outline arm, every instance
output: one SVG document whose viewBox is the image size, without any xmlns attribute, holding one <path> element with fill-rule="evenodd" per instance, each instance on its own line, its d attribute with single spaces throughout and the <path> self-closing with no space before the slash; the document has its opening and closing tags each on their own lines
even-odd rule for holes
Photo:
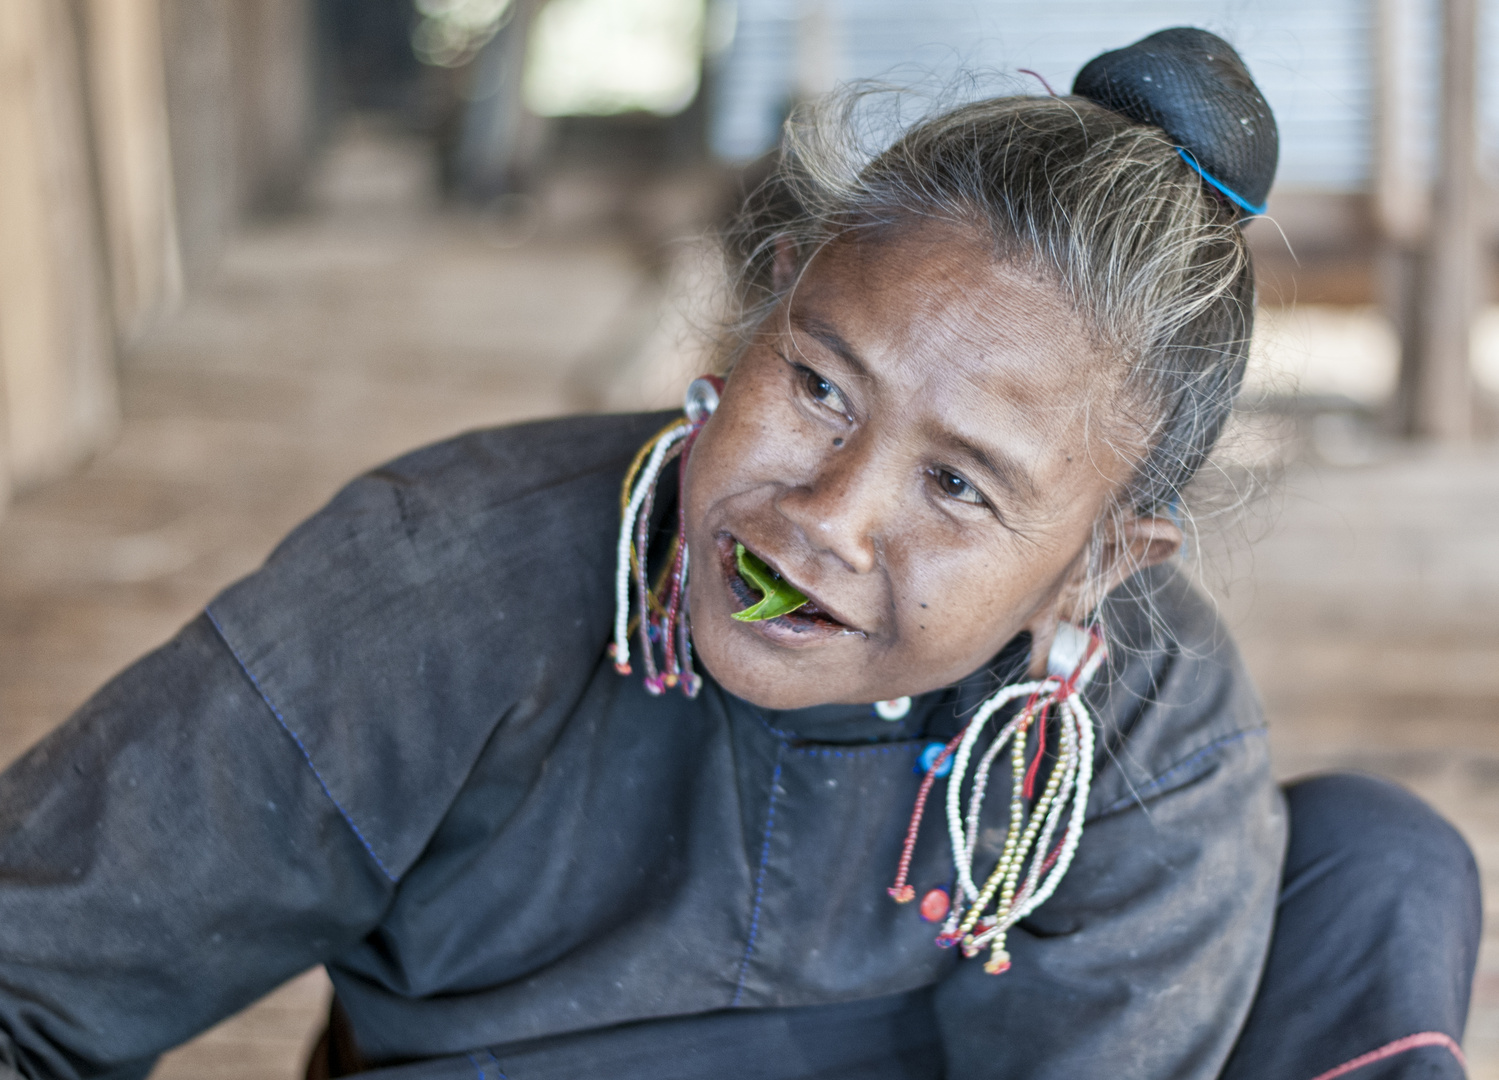
<svg viewBox="0 0 1499 1080">
<path fill-rule="evenodd" d="M 300 970 L 347 951 L 381 923 L 403 875 L 422 855 L 487 744 L 508 723 L 538 747 L 582 695 L 608 635 L 618 484 L 635 449 L 664 416 L 569 419 L 471 434 L 415 452 L 354 482 L 282 544 L 259 572 L 226 590 L 175 640 L 122 675 L 0 779 L 0 1067 L 28 1077 L 144 1076 L 154 1055 L 228 1015 Z M 571 618 L 534 618 L 536 611 L 568 612 Z"/>
<path fill-rule="evenodd" d="M 1139 799 L 1101 808 L 1087 825 L 1076 860 L 1057 894 L 1009 936 L 1013 967 L 1001 976 L 985 975 L 978 960 L 964 962 L 938 990 L 937 1005 L 952 1080 L 1076 1080 L 1081 1077 L 1156 1080 L 1217 1077 L 1247 1014 L 1268 945 L 1284 841 L 1284 815 L 1278 790 L 1271 780 L 1263 730 L 1250 730 L 1224 736 L 1138 787 Z"/>
<path fill-rule="evenodd" d="M 215 1023 L 292 976 L 357 940 L 378 922 L 394 888 L 323 787 L 313 769 L 206 617 L 199 617 L 169 643 L 119 676 L 0 778 L 0 1078 L 144 1077 L 157 1054 Z"/>
</svg>

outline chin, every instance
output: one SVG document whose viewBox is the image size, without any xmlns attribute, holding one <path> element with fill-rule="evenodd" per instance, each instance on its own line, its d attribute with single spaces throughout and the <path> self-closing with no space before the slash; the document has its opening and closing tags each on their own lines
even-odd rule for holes
<svg viewBox="0 0 1499 1080">
<path fill-rule="evenodd" d="M 764 633 L 758 624 L 732 623 L 726 626 L 705 626 L 694 618 L 693 637 L 695 655 L 704 669 L 727 691 L 759 707 L 781 710 L 842 702 L 873 701 L 876 697 L 860 698 L 859 690 L 862 680 L 849 670 L 848 658 L 838 656 L 837 643 L 794 640 L 790 647 L 776 644 L 775 638 L 792 632 L 781 627 Z M 727 613 L 718 613 L 715 618 L 729 622 Z"/>
<path fill-rule="evenodd" d="M 703 650 L 698 650 L 703 666 L 719 685 L 735 696 L 761 708 L 776 710 L 788 710 L 844 702 L 843 695 L 829 695 L 828 680 L 818 677 L 808 678 L 795 675 L 779 677 L 766 670 L 766 665 L 749 665 L 735 662 L 717 663 Z"/>
</svg>

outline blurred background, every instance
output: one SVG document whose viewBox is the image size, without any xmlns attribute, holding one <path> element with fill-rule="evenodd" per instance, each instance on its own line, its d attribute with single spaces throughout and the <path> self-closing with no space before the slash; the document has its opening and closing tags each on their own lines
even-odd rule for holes
<svg viewBox="0 0 1499 1080">
<path fill-rule="evenodd" d="M 1239 47 L 1281 121 L 1282 163 L 1268 218 L 1248 227 L 1259 265 L 1262 309 L 1243 406 L 1203 491 L 1189 565 L 1220 602 L 1264 693 L 1281 774 L 1344 766 L 1390 775 L 1435 802 L 1473 842 L 1492 896 L 1499 896 L 1499 301 L 1494 285 L 1499 170 L 1499 13 L 1472 0 L 562 0 L 2 0 L 0 33 L 0 765 L 14 759 L 120 667 L 163 640 L 354 474 L 406 449 L 470 427 L 571 412 L 671 405 L 702 361 L 717 301 L 712 229 L 761 170 L 788 108 L 850 79 L 878 78 L 943 100 L 1042 89 L 1027 67 L 1061 90 L 1089 57 L 1171 24 L 1196 23 Z M 326 1012 L 326 980 L 314 971 L 162 1061 L 156 1077 L 292 1078 Z M 1474 1078 L 1499 1078 L 1499 936 L 1484 947 L 1468 1041 Z"/>
</svg>

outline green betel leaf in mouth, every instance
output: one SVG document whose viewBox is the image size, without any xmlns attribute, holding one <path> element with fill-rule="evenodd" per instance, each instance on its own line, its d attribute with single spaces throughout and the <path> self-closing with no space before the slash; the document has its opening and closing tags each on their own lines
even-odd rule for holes
<svg viewBox="0 0 1499 1080">
<path fill-rule="evenodd" d="M 738 571 L 745 580 L 762 594 L 762 599 L 744 610 L 733 613 L 733 618 L 746 622 L 769 620 L 789 613 L 808 603 L 807 598 L 783 579 L 762 560 L 750 552 L 740 543 L 736 543 L 735 552 Z"/>
</svg>

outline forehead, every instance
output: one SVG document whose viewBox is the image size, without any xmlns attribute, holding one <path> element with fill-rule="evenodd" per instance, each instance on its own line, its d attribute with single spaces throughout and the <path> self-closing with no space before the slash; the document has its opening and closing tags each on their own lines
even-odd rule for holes
<svg viewBox="0 0 1499 1080">
<path fill-rule="evenodd" d="M 814 337 L 826 330 L 844 338 L 865 362 L 869 377 L 914 409 L 924 406 L 952 425 L 1017 426 L 1053 437 L 1102 398 L 1113 398 L 1122 376 L 1058 286 L 1033 269 L 996 259 L 993 248 L 972 231 L 950 223 L 924 222 L 876 233 L 851 233 L 831 243 L 812 260 L 792 296 L 789 312 L 792 327 Z"/>
</svg>

